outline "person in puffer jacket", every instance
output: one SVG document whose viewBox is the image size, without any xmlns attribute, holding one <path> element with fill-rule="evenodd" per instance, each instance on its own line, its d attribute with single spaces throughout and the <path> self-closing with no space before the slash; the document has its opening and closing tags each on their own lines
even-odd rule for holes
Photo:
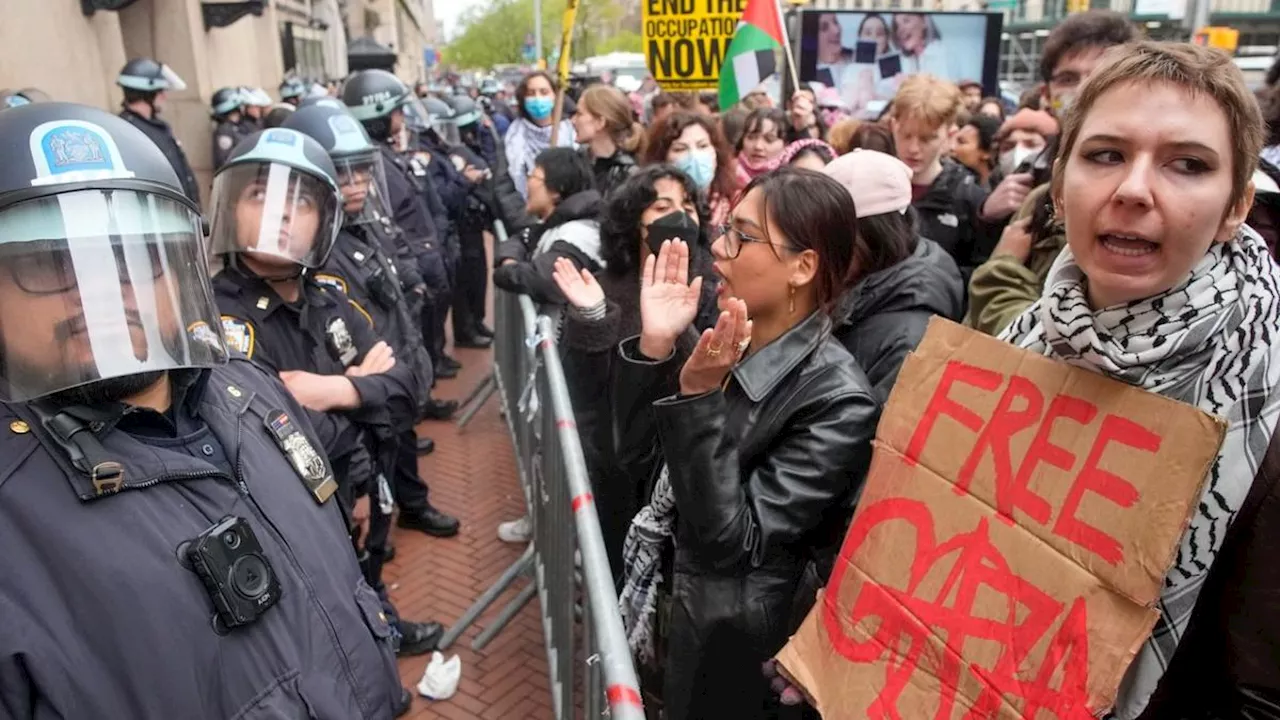
<svg viewBox="0 0 1280 720">
<path fill-rule="evenodd" d="M 858 232 L 868 251 L 862 262 L 868 271 L 842 293 L 833 312 L 834 336 L 851 353 L 866 374 L 880 402 L 886 402 L 906 356 L 919 344 L 933 315 L 959 320 L 962 314 L 964 297 L 960 271 L 951 255 L 934 242 L 918 235 L 911 203 L 911 169 L 893 156 L 869 150 L 856 150 L 829 163 L 823 171 L 846 187 L 852 196 L 858 213 Z"/>
<path fill-rule="evenodd" d="M 557 258 L 566 257 L 578 268 L 594 273 L 606 267 L 601 252 L 599 213 L 601 209 L 601 194 L 594 189 L 592 170 L 583 157 L 572 148 L 552 148 L 539 153 L 529 177 L 527 211 L 543 221 L 499 246 L 495 256 L 494 286 L 508 291 L 527 295 L 537 303 L 558 305 L 564 302 L 563 295 L 554 280 L 554 269 Z"/>
</svg>

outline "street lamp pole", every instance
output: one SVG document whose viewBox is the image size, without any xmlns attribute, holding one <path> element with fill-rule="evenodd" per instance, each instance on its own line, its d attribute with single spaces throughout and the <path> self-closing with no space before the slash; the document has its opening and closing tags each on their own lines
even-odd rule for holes
<svg viewBox="0 0 1280 720">
<path fill-rule="evenodd" d="M 541 0 L 533 0 L 534 10 L 534 18 L 535 26 L 534 30 L 535 44 L 535 61 L 544 59 L 543 48 L 542 25 L 542 5 Z"/>
</svg>

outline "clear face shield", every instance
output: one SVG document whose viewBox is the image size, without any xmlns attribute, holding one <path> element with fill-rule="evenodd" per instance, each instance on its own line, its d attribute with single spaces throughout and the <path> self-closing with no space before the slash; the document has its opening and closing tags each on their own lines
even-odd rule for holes
<svg viewBox="0 0 1280 720">
<path fill-rule="evenodd" d="M 364 154 L 332 158 L 337 169 L 340 188 L 343 196 L 343 207 L 348 225 L 380 222 L 382 218 L 390 217 L 386 180 L 381 154 L 376 151 Z"/>
<path fill-rule="evenodd" d="M 316 268 L 324 263 L 342 224 L 343 212 L 341 200 L 328 184 L 310 174 L 280 163 L 247 163 L 228 167 L 218 173 L 213 184 L 213 219 L 210 243 L 211 252 L 216 255 L 237 254 L 252 261 L 254 271 L 265 277 L 288 277 L 299 268 Z"/>
<path fill-rule="evenodd" d="M 187 85 L 177 73 L 172 70 L 168 65 L 161 64 L 161 76 L 167 84 L 167 90 L 173 92 L 180 92 L 187 89 Z"/>
<path fill-rule="evenodd" d="M 429 114 L 420 99 L 415 96 L 410 95 L 401 107 L 404 115 L 404 125 L 406 129 L 414 133 L 423 133 L 429 128 Z"/>
<path fill-rule="evenodd" d="M 227 352 L 208 280 L 209 268 L 202 248 L 199 216 L 185 205 L 160 196 L 132 190 L 83 190 L 24 202 L 0 211 L 0 401 L 21 402 L 106 379 L 181 368 L 207 367 L 226 361 Z"/>
<path fill-rule="evenodd" d="M 459 126 L 455 120 L 451 119 L 440 119 L 432 121 L 431 126 L 447 145 L 454 146 L 461 144 L 461 136 Z"/>
</svg>

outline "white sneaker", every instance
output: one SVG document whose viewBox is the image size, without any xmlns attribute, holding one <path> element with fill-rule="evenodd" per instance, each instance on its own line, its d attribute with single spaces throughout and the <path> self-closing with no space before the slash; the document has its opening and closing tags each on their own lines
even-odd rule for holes
<svg viewBox="0 0 1280 720">
<path fill-rule="evenodd" d="M 527 515 L 517 520 L 504 522 L 499 525 L 497 531 L 497 535 L 501 541 L 509 543 L 526 543 L 530 540 L 532 529 L 530 520 Z"/>
</svg>

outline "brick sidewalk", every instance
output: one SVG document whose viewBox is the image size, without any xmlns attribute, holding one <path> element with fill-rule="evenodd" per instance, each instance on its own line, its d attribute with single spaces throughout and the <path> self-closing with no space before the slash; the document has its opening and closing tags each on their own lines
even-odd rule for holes
<svg viewBox="0 0 1280 720">
<path fill-rule="evenodd" d="M 518 558 L 524 548 L 500 542 L 495 535 L 498 523 L 520 516 L 525 509 L 509 437 L 495 396 L 473 420 L 465 432 L 459 433 L 452 423 L 426 423 L 420 429 L 436 441 L 436 451 L 419 463 L 431 490 L 432 503 L 462 520 L 459 537 L 441 540 L 396 528 L 393 535 L 398 555 L 384 572 L 394 602 L 405 617 L 414 620 L 435 619 L 450 626 L 499 574 Z M 482 652 L 471 651 L 470 642 L 528 581 L 521 579 L 509 590 L 444 654 L 461 656 L 462 680 L 457 695 L 445 702 L 432 702 L 416 694 L 408 719 L 542 720 L 553 718 L 542 630 L 536 596 Z M 490 369 L 490 352 L 459 350 L 455 355 L 466 366 L 457 379 L 439 382 L 436 395 L 461 400 Z M 420 680 L 430 655 L 400 661 L 401 682 L 412 690 Z"/>
</svg>

